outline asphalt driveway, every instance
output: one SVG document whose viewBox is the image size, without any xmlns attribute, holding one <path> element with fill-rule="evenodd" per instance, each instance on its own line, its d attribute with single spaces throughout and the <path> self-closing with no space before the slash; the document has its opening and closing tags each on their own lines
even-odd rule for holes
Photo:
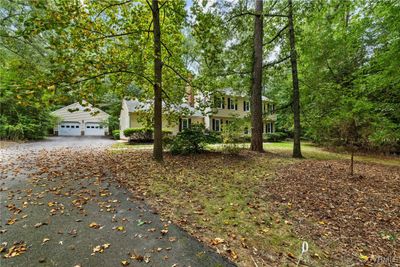
<svg viewBox="0 0 400 267">
<path fill-rule="evenodd" d="M 0 204 L 1 214 L 0 237 L 0 266 L 153 266 L 234 266 L 231 262 L 206 247 L 170 222 L 164 219 L 129 192 L 112 181 L 112 176 L 107 165 L 114 164 L 105 149 L 115 141 L 109 139 L 90 137 L 55 137 L 44 141 L 27 143 L 0 150 Z"/>
</svg>

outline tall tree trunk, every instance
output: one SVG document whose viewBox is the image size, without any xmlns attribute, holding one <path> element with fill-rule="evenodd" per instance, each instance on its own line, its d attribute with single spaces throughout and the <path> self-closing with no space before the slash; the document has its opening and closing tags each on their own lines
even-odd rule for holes
<svg viewBox="0 0 400 267">
<path fill-rule="evenodd" d="M 301 129 L 300 120 L 300 107 L 299 84 L 298 80 L 297 59 L 297 55 L 295 43 L 295 35 L 293 17 L 293 7 L 292 0 L 288 0 L 289 8 L 288 21 L 289 19 L 289 33 L 290 49 L 291 67 L 292 71 L 293 91 L 293 104 L 294 126 L 294 133 L 293 156 L 295 158 L 302 158 L 300 138 Z"/>
<path fill-rule="evenodd" d="M 254 151 L 263 152 L 263 129 L 262 106 L 262 78 L 263 34 L 263 0 L 255 0 L 254 32 L 253 47 L 253 64 L 251 96 L 251 121 L 252 125 L 251 150 Z"/>
<path fill-rule="evenodd" d="M 153 155 L 154 159 L 158 161 L 163 161 L 162 133 L 162 72 L 161 49 L 161 35 L 159 15 L 159 9 L 158 0 L 152 0 L 153 31 L 154 39 L 154 98 L 154 136 Z"/>
</svg>

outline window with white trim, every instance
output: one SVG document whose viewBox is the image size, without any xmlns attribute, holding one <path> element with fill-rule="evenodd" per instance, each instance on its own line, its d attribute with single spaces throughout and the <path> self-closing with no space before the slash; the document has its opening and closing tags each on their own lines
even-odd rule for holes
<svg viewBox="0 0 400 267">
<path fill-rule="evenodd" d="M 250 111 L 250 101 L 243 101 L 243 110 L 246 111 Z"/>
<path fill-rule="evenodd" d="M 233 110 L 237 110 L 238 105 L 237 104 L 237 100 L 232 98 L 228 98 L 228 109 Z"/>
<path fill-rule="evenodd" d="M 273 123 L 269 122 L 265 124 L 265 132 L 268 133 L 273 133 Z"/>
<path fill-rule="evenodd" d="M 182 130 L 185 129 L 189 128 L 190 124 L 189 126 L 190 122 L 189 124 L 189 119 L 187 118 L 182 118 L 181 122 L 182 124 Z"/>
<path fill-rule="evenodd" d="M 224 99 L 225 101 L 224 97 L 214 97 L 214 107 L 220 109 L 224 109 Z"/>
<path fill-rule="evenodd" d="M 212 119 L 212 130 L 215 131 L 219 131 L 217 132 L 221 131 L 221 119 Z"/>
<path fill-rule="evenodd" d="M 267 106 L 268 113 L 270 114 L 274 113 L 274 104 L 270 103 L 268 103 Z"/>
</svg>

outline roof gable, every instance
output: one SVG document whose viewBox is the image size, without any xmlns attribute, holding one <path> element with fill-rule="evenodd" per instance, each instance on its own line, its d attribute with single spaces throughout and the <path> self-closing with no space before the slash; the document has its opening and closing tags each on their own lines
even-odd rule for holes
<svg viewBox="0 0 400 267">
<path fill-rule="evenodd" d="M 92 121 L 99 120 L 103 120 L 107 119 L 110 115 L 103 111 L 98 108 L 94 107 L 89 103 L 85 101 L 83 101 L 84 106 L 77 102 L 71 104 L 54 111 L 51 114 L 61 118 L 64 120 L 67 119 L 71 120 L 76 119 L 89 121 L 94 120 Z"/>
</svg>

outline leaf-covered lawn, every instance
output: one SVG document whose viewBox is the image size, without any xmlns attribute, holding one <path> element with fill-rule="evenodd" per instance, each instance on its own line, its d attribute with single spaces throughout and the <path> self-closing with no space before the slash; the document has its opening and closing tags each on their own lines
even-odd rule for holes
<svg viewBox="0 0 400 267">
<path fill-rule="evenodd" d="M 274 153 L 259 155 L 244 151 L 240 155 L 232 156 L 214 152 L 191 156 L 171 156 L 167 152 L 164 165 L 152 162 L 150 151 L 129 149 L 122 153 L 113 153 L 119 163 L 115 167 L 119 174 L 118 179 L 148 201 L 164 215 L 176 222 L 192 234 L 243 266 L 254 265 L 254 260 L 260 267 L 264 264 L 282 265 L 297 262 L 303 240 L 307 241 L 311 247 L 306 259 L 313 264 L 331 266 L 332 262 L 346 263 L 350 262 L 360 264 L 364 256 L 372 256 L 372 250 L 365 251 L 347 250 L 348 254 L 343 254 L 344 247 L 353 245 L 354 239 L 350 236 L 351 230 L 362 227 L 359 220 L 350 216 L 355 209 L 364 207 L 352 204 L 348 198 L 353 196 L 348 193 L 360 189 L 358 197 L 367 199 L 371 211 L 382 209 L 382 197 L 373 192 L 369 178 L 371 174 L 379 174 L 382 190 L 388 186 L 392 190 L 386 190 L 387 197 L 396 198 L 394 184 L 398 183 L 399 168 L 373 164 L 356 164 L 358 171 L 365 177 L 355 184 L 347 175 L 347 161 L 339 160 L 347 155 L 325 151 L 311 145 L 303 146 L 304 155 L 314 160 L 294 160 L 290 158 L 290 147 L 288 143 L 266 144 L 266 149 Z M 341 231 L 345 236 L 337 243 L 338 236 L 330 233 L 323 239 L 329 241 L 321 242 L 321 227 L 331 224 L 326 218 L 329 214 L 320 198 L 324 191 L 323 182 L 332 176 L 345 193 L 337 195 L 333 186 L 323 199 L 328 203 L 336 201 L 348 204 L 343 206 L 345 213 L 337 212 L 334 216 L 347 216 L 346 231 Z M 380 233 L 371 233 L 371 238 L 376 238 L 372 244 L 383 247 L 383 251 L 374 251 L 375 255 L 385 256 L 392 252 L 390 248 L 399 250 L 396 241 L 380 238 L 381 234 L 398 235 L 394 223 L 392 228 L 371 227 Z M 331 161 L 341 172 L 333 172 L 329 164 L 324 164 Z M 301 205 L 305 200 L 313 209 L 307 210 Z M 334 226 L 340 228 L 342 218 L 337 217 Z M 381 224 L 377 218 L 371 217 L 370 224 Z M 393 201 L 391 208 L 399 210 L 399 202 Z M 393 216 L 385 218 L 390 221 L 398 218 Z M 398 158 L 391 158 L 395 163 Z M 218 151 L 218 145 L 213 148 Z M 386 242 L 392 242 L 390 247 Z M 310 191 L 316 194 L 305 193 Z M 297 173 L 297 168 L 302 171 Z M 313 227 L 307 227 L 311 223 Z"/>
</svg>

